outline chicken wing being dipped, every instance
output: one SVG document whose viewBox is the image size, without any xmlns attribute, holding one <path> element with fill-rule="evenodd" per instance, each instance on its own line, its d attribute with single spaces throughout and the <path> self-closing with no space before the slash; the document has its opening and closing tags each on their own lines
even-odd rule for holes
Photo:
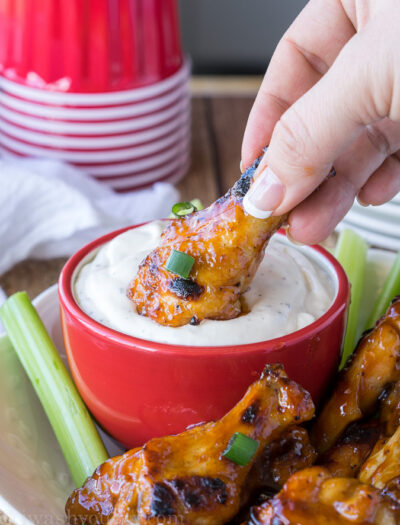
<svg viewBox="0 0 400 525">
<path fill-rule="evenodd" d="M 99 467 L 92 477 L 88 479 L 82 488 L 74 491 L 67 503 L 66 510 L 71 525 L 82 525 L 87 522 L 93 525 L 164 524 L 213 525 L 224 524 L 234 517 L 238 511 L 246 486 L 245 481 L 252 466 L 267 445 L 296 423 L 308 420 L 314 415 L 314 407 L 310 395 L 298 385 L 289 379 L 280 365 L 268 365 L 260 379 L 251 385 L 242 400 L 221 420 L 193 427 L 178 435 L 153 439 L 141 448 L 109 460 Z M 232 436 L 238 432 L 258 442 L 258 448 L 246 464 L 241 465 L 223 455 L 229 447 L 233 447 Z"/>
<path fill-rule="evenodd" d="M 279 494 L 270 500 L 251 510 L 251 518 L 246 525 L 341 525 L 352 524 L 365 525 L 369 524 L 380 525 L 397 525 L 400 520 L 400 506 L 375 488 L 356 479 L 335 477 L 326 469 L 322 467 L 312 467 L 298 472 L 291 476 Z"/>
<path fill-rule="evenodd" d="M 333 446 L 349 424 L 373 413 L 377 406 L 379 398 L 388 386 L 400 379 L 400 299 L 396 299 L 391 305 L 385 315 L 377 324 L 374 329 L 362 338 L 357 347 L 350 362 L 340 374 L 333 394 L 325 405 L 314 426 L 311 433 L 312 442 L 320 454 Z"/>
<path fill-rule="evenodd" d="M 135 303 L 138 313 L 150 317 L 159 324 L 177 327 L 190 323 L 197 324 L 205 319 L 226 320 L 239 316 L 246 308 L 241 301 L 241 295 L 248 287 L 262 259 L 268 241 L 273 234 L 286 221 L 286 216 L 276 217 L 260 220 L 246 213 L 243 207 L 243 198 L 248 190 L 259 160 L 250 167 L 230 190 L 208 208 L 171 221 L 163 233 L 160 245 L 143 260 L 136 276 L 129 287 L 128 296 Z M 171 255 L 180 258 L 193 265 L 188 272 L 175 274 L 169 266 Z"/>
</svg>

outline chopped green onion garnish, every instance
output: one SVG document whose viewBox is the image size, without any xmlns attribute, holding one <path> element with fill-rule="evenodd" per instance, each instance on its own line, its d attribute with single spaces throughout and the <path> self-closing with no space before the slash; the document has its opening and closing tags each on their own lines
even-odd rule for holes
<svg viewBox="0 0 400 525">
<path fill-rule="evenodd" d="M 193 257 L 185 253 L 173 249 L 165 266 L 167 270 L 184 278 L 188 278 L 195 261 Z"/>
<path fill-rule="evenodd" d="M 353 353 L 358 338 L 361 334 L 358 325 L 361 299 L 363 290 L 367 251 L 368 247 L 366 242 L 354 232 L 350 230 L 344 230 L 340 234 L 336 248 L 335 255 L 343 267 L 346 273 L 351 286 L 351 300 L 349 310 L 346 333 L 344 341 L 344 346 L 340 369 L 343 368 L 349 356 Z"/>
<path fill-rule="evenodd" d="M 190 201 L 192 205 L 194 205 L 197 211 L 200 211 L 204 209 L 204 207 L 200 199 L 196 198 Z"/>
<path fill-rule="evenodd" d="M 178 218 L 180 218 L 184 216 L 192 213 L 197 210 L 195 206 L 190 202 L 180 202 L 175 204 L 174 204 L 172 208 L 172 214 Z"/>
<path fill-rule="evenodd" d="M 25 292 L 20 292 L 9 297 L 0 309 L 0 317 L 9 338 L 39 398 L 54 431 L 76 486 L 80 487 L 88 476 L 102 463 L 107 460 L 108 456 L 92 419 L 40 318 Z"/>
<path fill-rule="evenodd" d="M 400 252 L 399 252 L 388 275 L 371 314 L 367 324 L 366 329 L 372 328 L 379 318 L 384 315 L 392 300 L 398 295 L 400 295 Z"/>
<path fill-rule="evenodd" d="M 259 444 L 257 441 L 240 432 L 235 432 L 230 440 L 226 449 L 222 455 L 231 461 L 237 464 L 242 466 L 246 466 L 252 459 L 258 448 Z"/>
</svg>

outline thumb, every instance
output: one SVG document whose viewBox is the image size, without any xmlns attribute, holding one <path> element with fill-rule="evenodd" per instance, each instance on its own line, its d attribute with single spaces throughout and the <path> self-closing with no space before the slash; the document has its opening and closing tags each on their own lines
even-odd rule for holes
<svg viewBox="0 0 400 525">
<path fill-rule="evenodd" d="M 393 87 L 392 62 L 388 48 L 392 39 L 382 39 L 381 25 L 370 23 L 345 46 L 326 75 L 285 112 L 274 128 L 269 147 L 255 175 L 255 181 L 245 198 L 244 204 L 247 212 L 260 218 L 287 213 L 314 191 L 326 177 L 331 170 L 334 162 L 363 131 L 365 126 L 390 114 L 390 94 L 395 91 Z M 388 28 L 387 19 L 384 24 L 386 35 Z"/>
</svg>

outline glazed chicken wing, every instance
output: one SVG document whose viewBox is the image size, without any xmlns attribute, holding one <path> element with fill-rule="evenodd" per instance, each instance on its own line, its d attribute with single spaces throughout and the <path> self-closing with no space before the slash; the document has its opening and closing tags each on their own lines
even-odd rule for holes
<svg viewBox="0 0 400 525">
<path fill-rule="evenodd" d="M 279 438 L 267 445 L 258 459 L 250 471 L 246 483 L 248 492 L 265 491 L 275 491 L 279 490 L 293 473 L 305 468 L 313 465 L 317 456 L 315 449 L 310 442 L 308 433 L 305 428 L 298 426 L 294 426 L 285 431 Z"/>
<path fill-rule="evenodd" d="M 272 235 L 286 220 L 286 216 L 274 217 L 262 220 L 253 217 L 244 211 L 242 202 L 251 182 L 257 163 L 257 161 L 227 193 L 208 208 L 171 221 L 163 233 L 160 245 L 144 259 L 135 278 L 129 287 L 128 296 L 135 303 L 138 313 L 150 317 L 159 324 L 177 327 L 188 323 L 197 324 L 206 319 L 224 320 L 236 318 L 246 309 L 240 297 L 248 287 L 262 259 L 268 241 Z M 190 272 L 189 278 L 183 278 L 166 269 L 166 265 L 173 249 L 194 257 L 194 264 Z"/>
<path fill-rule="evenodd" d="M 92 525 L 164 524 L 215 525 L 227 523 L 238 512 L 246 485 L 245 481 L 251 468 L 268 444 L 279 437 L 287 428 L 311 418 L 315 411 L 310 395 L 298 385 L 289 379 L 280 365 L 268 365 L 260 379 L 252 385 L 239 403 L 221 420 L 193 427 L 178 435 L 153 439 L 141 448 L 109 460 L 97 469 L 93 476 L 89 478 L 81 489 L 75 490 L 67 502 L 66 511 L 71 525 L 82 525 L 86 522 Z M 223 454 L 235 432 L 240 432 L 257 441 L 259 445 L 255 454 L 248 464 L 241 466 L 228 459 Z"/>
<path fill-rule="evenodd" d="M 381 437 L 383 428 L 383 424 L 377 420 L 373 420 L 368 422 L 357 422 L 352 424 L 348 427 L 334 446 L 323 454 L 318 459 L 318 465 L 322 466 L 328 469 L 331 474 L 338 477 L 356 477 L 363 464 L 373 450 L 376 444 Z"/>
<path fill-rule="evenodd" d="M 380 448 L 372 454 L 364 464 L 359 474 L 359 479 L 365 483 L 369 483 L 378 489 L 382 489 L 394 479 L 400 477 L 400 425 L 391 438 Z"/>
<path fill-rule="evenodd" d="M 348 478 L 333 477 L 328 470 L 322 467 L 313 467 L 298 472 L 291 476 L 279 494 L 259 507 L 254 507 L 251 512 L 251 517 L 247 525 L 348 525 L 352 524 L 365 525 L 369 524 L 382 525 L 397 525 L 400 521 L 400 507 L 374 487 L 362 483 L 356 479 Z"/>
<path fill-rule="evenodd" d="M 396 299 L 392 304 L 385 315 L 377 324 L 374 329 L 363 337 L 355 350 L 352 360 L 340 374 L 332 396 L 325 405 L 315 424 L 311 434 L 313 444 L 320 453 L 332 447 L 349 424 L 373 413 L 377 406 L 379 398 L 388 386 L 400 379 L 400 299 Z"/>
</svg>

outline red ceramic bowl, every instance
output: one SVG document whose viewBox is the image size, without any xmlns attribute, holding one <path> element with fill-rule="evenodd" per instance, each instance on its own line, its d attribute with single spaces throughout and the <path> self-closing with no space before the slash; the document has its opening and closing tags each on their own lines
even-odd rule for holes
<svg viewBox="0 0 400 525">
<path fill-rule="evenodd" d="M 249 384 L 258 378 L 266 363 L 282 362 L 289 376 L 305 387 L 312 395 L 315 402 L 319 401 L 337 369 L 345 328 L 349 293 L 349 285 L 344 271 L 340 265 L 326 250 L 318 246 L 307 247 L 311 256 L 318 259 L 335 281 L 336 295 L 332 305 L 325 314 L 309 326 L 285 336 L 259 343 L 217 347 L 194 347 L 163 344 L 139 339 L 118 332 L 96 322 L 81 310 L 74 298 L 73 287 L 75 276 L 90 254 L 104 243 L 130 228 L 125 228 L 102 237 L 87 245 L 70 258 L 64 267 L 59 282 L 62 326 L 68 359 L 75 382 L 85 402 L 96 419 L 109 433 L 128 447 L 138 446 L 152 437 L 181 432 L 190 424 L 220 418 L 241 398 Z"/>
<path fill-rule="evenodd" d="M 139 88 L 157 83 L 177 72 L 182 64 L 182 54 L 177 5 L 176 0 L 94 0 L 60 0 L 56 2 L 52 0 L 2 0 L 0 4 L 0 74 L 10 80 L 33 88 L 64 93 L 102 93 Z"/>
</svg>

